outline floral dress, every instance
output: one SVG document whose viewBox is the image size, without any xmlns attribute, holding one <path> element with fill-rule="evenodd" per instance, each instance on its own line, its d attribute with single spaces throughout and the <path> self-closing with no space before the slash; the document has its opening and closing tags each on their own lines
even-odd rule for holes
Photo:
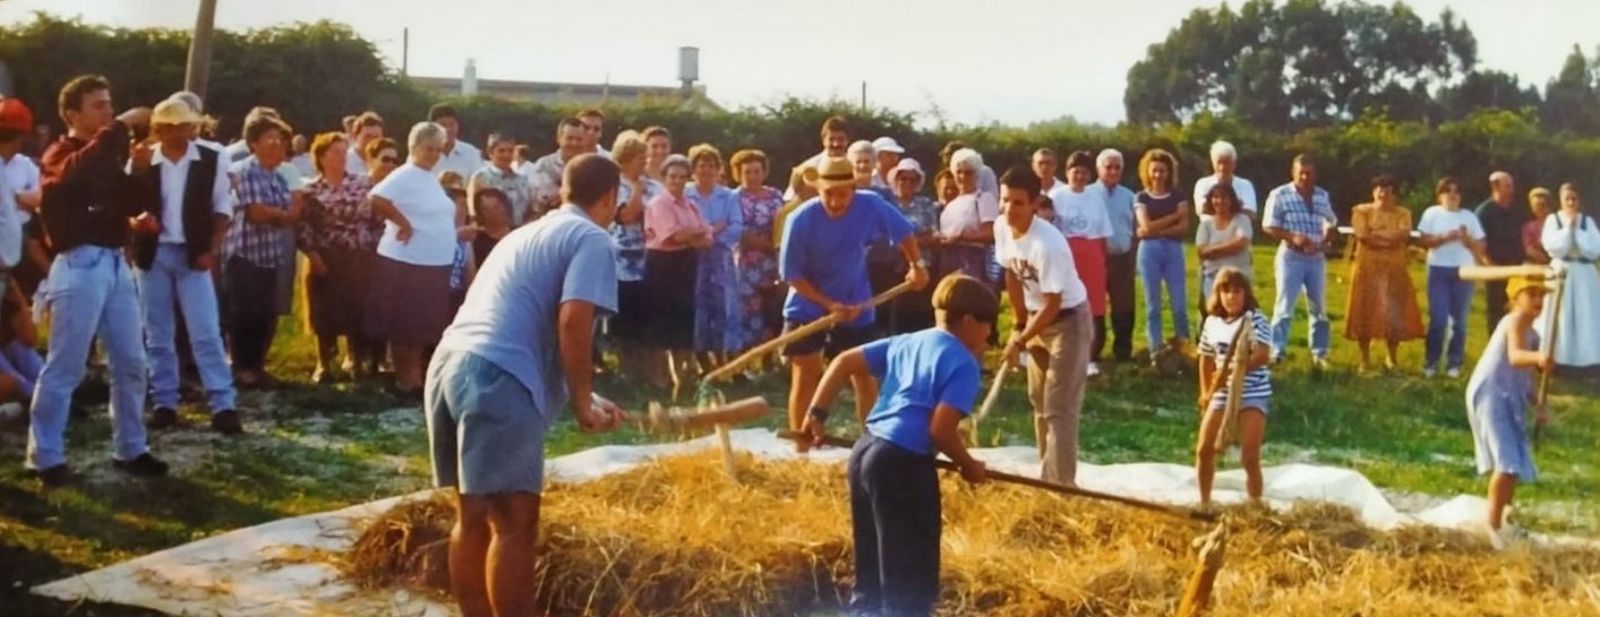
<svg viewBox="0 0 1600 617">
<path fill-rule="evenodd" d="M 732 335 L 740 349 L 750 347 L 763 338 L 769 326 L 764 315 L 764 296 L 779 283 L 777 255 L 775 250 L 741 246 L 736 257 L 736 273 L 738 286 L 736 294 L 739 309 L 735 316 Z M 773 187 L 760 187 L 754 190 L 736 189 L 745 232 L 771 236 L 775 215 L 783 204 L 782 193 Z"/>
<path fill-rule="evenodd" d="M 632 282 L 644 280 L 645 272 L 645 238 L 643 217 L 632 223 L 614 222 L 609 231 L 616 247 L 616 274 L 619 282 Z M 667 190 L 663 184 L 643 176 L 640 186 L 642 204 L 648 204 Z M 624 178 L 619 187 L 618 200 L 619 211 L 632 196 L 633 184 Z"/>
<path fill-rule="evenodd" d="M 743 220 L 738 198 L 730 188 L 715 185 L 707 196 L 692 184 L 685 191 L 685 198 L 699 210 L 707 224 L 713 226 L 724 225 L 723 229 L 714 235 L 712 245 L 699 252 L 695 291 L 693 350 L 704 352 L 740 351 L 745 345 L 732 325 L 741 309 L 738 299 L 738 273 L 734 263 L 734 254 L 743 233 Z"/>
</svg>

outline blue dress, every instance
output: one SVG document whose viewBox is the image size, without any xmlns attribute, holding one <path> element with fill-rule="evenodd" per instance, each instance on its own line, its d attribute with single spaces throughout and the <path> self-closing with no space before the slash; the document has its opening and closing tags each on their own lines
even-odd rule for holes
<svg viewBox="0 0 1600 617">
<path fill-rule="evenodd" d="M 746 345 L 741 329 L 734 326 L 741 311 L 739 296 L 739 279 L 734 258 L 743 230 L 742 210 L 738 196 L 733 190 L 719 185 L 712 188 L 709 195 L 705 195 L 693 183 L 685 191 L 685 197 L 698 207 L 708 226 L 727 225 L 714 238 L 711 246 L 699 252 L 695 291 L 694 351 L 707 352 L 739 351 Z"/>
<path fill-rule="evenodd" d="M 1480 475 L 1494 472 L 1512 474 L 1522 482 L 1532 481 L 1536 477 L 1527 430 L 1526 414 L 1533 392 L 1533 370 L 1512 367 L 1508 356 L 1509 332 L 1515 325 L 1515 314 L 1503 318 L 1495 330 L 1469 380 L 1466 392 L 1469 421 L 1474 439 L 1477 468 Z M 1539 344 L 1539 335 L 1531 327 L 1527 333 L 1526 343 L 1537 349 Z"/>
</svg>

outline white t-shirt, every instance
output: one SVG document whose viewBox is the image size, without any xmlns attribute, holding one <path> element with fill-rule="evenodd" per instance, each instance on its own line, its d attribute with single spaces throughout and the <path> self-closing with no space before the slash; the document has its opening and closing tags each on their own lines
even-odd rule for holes
<svg viewBox="0 0 1600 617">
<path fill-rule="evenodd" d="M 1042 191 L 1043 195 L 1051 200 L 1052 209 L 1057 209 L 1065 199 L 1064 194 L 1070 192 L 1069 186 L 1066 182 L 1056 178 L 1049 188 Z"/>
<path fill-rule="evenodd" d="M 170 160 L 158 150 L 152 158 L 152 164 L 159 168 L 162 205 L 161 216 L 161 228 L 158 241 L 165 244 L 185 244 L 187 240 L 183 220 L 183 205 L 189 170 L 192 163 L 201 160 L 200 145 L 191 142 L 184 155 L 177 161 Z M 219 152 L 215 176 L 212 183 L 211 196 L 214 213 L 229 216 L 234 212 L 234 206 L 227 166 Z"/>
<path fill-rule="evenodd" d="M 20 193 L 36 192 L 40 190 L 41 170 L 33 160 L 19 153 L 12 156 L 9 161 L 0 160 L 0 173 L 4 174 L 8 182 L 10 194 L 14 196 Z M 32 218 L 32 213 L 22 208 L 19 201 L 16 205 L 19 225 L 26 225 Z"/>
<path fill-rule="evenodd" d="M 360 148 L 352 142 L 347 151 L 346 172 L 351 174 L 360 175 L 369 175 L 369 171 Z"/>
<path fill-rule="evenodd" d="M 1465 226 L 1471 238 L 1480 241 L 1486 237 L 1477 214 L 1464 208 L 1452 212 L 1440 204 L 1426 208 L 1418 223 L 1417 230 L 1426 235 L 1443 235 Z M 1469 266 L 1475 264 L 1475 257 L 1469 248 L 1461 240 L 1455 240 L 1433 248 L 1428 251 L 1427 264 L 1431 266 L 1450 267 Z"/>
<path fill-rule="evenodd" d="M 1239 200 L 1243 210 L 1253 215 L 1258 212 L 1258 202 L 1257 195 L 1252 182 L 1241 177 L 1234 176 L 1232 180 L 1232 186 Z M 1197 215 L 1204 217 L 1203 210 L 1207 195 L 1218 182 L 1218 178 L 1214 175 L 1199 178 L 1195 184 L 1192 204 Z"/>
<path fill-rule="evenodd" d="M 20 262 L 22 250 L 22 225 L 19 208 L 15 196 L 16 192 L 9 180 L 7 173 L 0 173 L 0 265 L 6 268 L 14 267 Z M 14 158 L 27 158 L 20 155 L 14 155 Z"/>
<path fill-rule="evenodd" d="M 397 168 L 373 189 L 371 195 L 387 198 L 410 223 L 413 233 L 408 242 L 402 243 L 397 237 L 400 228 L 392 221 L 386 221 L 384 233 L 376 249 L 379 255 L 409 264 L 424 266 L 448 266 L 453 263 L 457 246 L 457 229 L 455 225 L 455 206 L 433 173 L 409 162 Z"/>
<path fill-rule="evenodd" d="M 1029 312 L 1041 310 L 1045 304 L 1044 294 L 1057 293 L 1062 295 L 1061 308 L 1068 309 L 1086 302 L 1088 298 L 1087 290 L 1078 275 L 1073 258 L 1065 238 L 1057 229 L 1046 221 L 1035 218 L 1021 237 L 1014 237 L 1008 224 L 996 224 L 995 229 L 997 261 L 1021 282 L 1024 294 L 1024 304 Z"/>
<path fill-rule="evenodd" d="M 484 167 L 486 162 L 483 157 L 480 150 L 473 145 L 457 139 L 453 149 L 443 154 L 438 162 L 434 165 L 433 170 L 436 176 L 441 176 L 447 172 L 454 172 L 460 175 L 463 182 L 468 181 L 476 171 Z"/>
<path fill-rule="evenodd" d="M 984 223 L 994 222 L 999 217 L 999 206 L 997 197 L 993 194 L 981 192 L 963 195 L 951 200 L 940 212 L 940 233 L 950 236 L 958 235 L 978 227 Z"/>
<path fill-rule="evenodd" d="M 1092 185 L 1081 192 L 1074 192 L 1069 188 L 1058 193 L 1060 201 L 1054 204 L 1056 215 L 1055 224 L 1065 237 L 1095 239 L 1110 237 L 1113 232 L 1103 190 L 1098 190 Z"/>
</svg>

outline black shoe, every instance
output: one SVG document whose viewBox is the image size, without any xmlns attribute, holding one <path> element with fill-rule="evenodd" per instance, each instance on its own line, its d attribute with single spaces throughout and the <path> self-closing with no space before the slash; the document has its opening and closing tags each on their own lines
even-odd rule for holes
<svg viewBox="0 0 1600 617">
<path fill-rule="evenodd" d="M 116 469 L 137 477 L 155 477 L 167 475 L 168 469 L 168 464 L 157 459 L 147 452 L 131 460 L 125 461 L 113 458 L 113 465 Z"/>
<path fill-rule="evenodd" d="M 211 420 L 211 428 L 224 435 L 238 435 L 244 432 L 238 412 L 230 409 L 217 412 L 212 415 Z"/>
<path fill-rule="evenodd" d="M 153 430 L 159 430 L 169 428 L 175 426 L 178 422 L 178 415 L 175 409 L 163 407 L 157 407 L 146 420 L 146 428 Z"/>
<path fill-rule="evenodd" d="M 77 475 L 65 462 L 49 468 L 34 470 L 30 473 L 40 479 L 45 488 L 57 488 L 76 483 Z"/>
</svg>

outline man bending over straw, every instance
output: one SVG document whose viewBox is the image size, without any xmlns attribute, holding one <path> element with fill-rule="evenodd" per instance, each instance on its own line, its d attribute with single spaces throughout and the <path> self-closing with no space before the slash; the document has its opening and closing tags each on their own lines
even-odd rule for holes
<svg viewBox="0 0 1600 617">
<path fill-rule="evenodd" d="M 606 230 L 615 215 L 620 169 L 599 155 L 579 155 L 565 167 L 560 209 L 506 236 L 482 266 L 452 325 L 446 330 L 428 369 L 425 398 L 435 484 L 457 488 L 458 520 L 450 536 L 449 563 L 452 590 L 464 617 L 532 616 L 536 614 L 535 550 L 543 474 L 545 433 L 558 410 L 569 403 L 581 430 L 611 431 L 629 418 L 620 408 L 592 393 L 594 323 L 601 313 L 614 313 L 617 305 L 613 244 Z"/>
<path fill-rule="evenodd" d="M 942 280 L 932 295 L 937 327 L 873 342 L 842 353 L 828 368 L 815 395 L 803 430 L 821 441 L 831 402 L 847 381 L 868 378 L 881 382 L 881 390 L 865 419 L 866 430 L 854 447 L 848 463 L 856 579 L 850 607 L 853 614 L 905 616 L 930 615 L 938 596 L 941 519 L 940 491 L 933 458 L 942 452 L 960 466 L 962 477 L 973 484 L 986 480 L 986 466 L 967 452 L 957 427 L 971 411 L 980 387 L 979 357 L 984 353 L 999 311 L 995 296 L 979 280 L 956 273 Z"/>
</svg>

